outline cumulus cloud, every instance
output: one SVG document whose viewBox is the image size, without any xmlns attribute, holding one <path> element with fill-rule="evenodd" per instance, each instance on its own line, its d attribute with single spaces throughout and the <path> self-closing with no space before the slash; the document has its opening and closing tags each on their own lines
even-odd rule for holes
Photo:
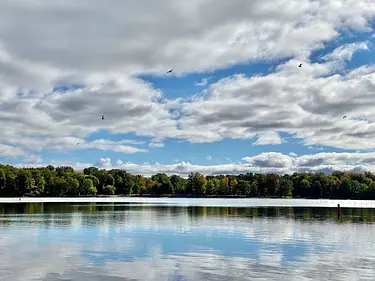
<svg viewBox="0 0 375 281">
<path fill-rule="evenodd" d="M 306 65 L 303 70 L 299 70 L 297 61 L 291 60 L 280 66 L 276 73 L 260 77 L 247 77 L 242 74 L 223 79 L 211 85 L 205 95 L 185 104 L 183 108 L 185 117 L 180 121 L 180 127 L 187 131 L 194 132 L 194 136 L 188 136 L 195 142 L 207 142 L 216 141 L 226 138 L 251 138 L 259 134 L 266 134 L 267 138 L 280 132 L 295 133 L 295 137 L 303 139 L 305 145 L 323 145 L 349 149 L 372 149 L 375 136 L 375 116 L 372 109 L 374 105 L 372 94 L 375 89 L 375 74 L 371 73 L 358 77 L 353 78 L 336 75 L 325 77 L 334 67 L 331 63 Z M 367 120 L 356 118 L 365 115 Z M 348 119 L 343 119 L 343 115 L 347 115 Z M 203 132 L 209 132 L 206 136 Z"/>
<path fill-rule="evenodd" d="M 267 152 L 269 153 L 262 153 L 256 156 L 250 157 L 245 157 L 242 159 L 254 166 L 256 166 L 268 168 L 284 168 L 291 167 L 293 162 L 291 157 L 288 156 L 281 153 L 271 152 Z"/>
<path fill-rule="evenodd" d="M 334 75 L 335 63 L 329 59 L 323 64 L 309 63 L 312 51 L 323 48 L 325 42 L 336 39 L 342 30 L 349 29 L 362 32 L 371 32 L 371 20 L 375 14 L 375 3 L 371 0 L 320 1 L 298 0 L 236 0 L 229 5 L 226 1 L 216 1 L 214 11 L 210 0 L 195 0 L 183 4 L 170 0 L 156 3 L 148 0 L 131 4 L 110 0 L 104 4 L 97 0 L 79 4 L 72 0 L 61 2 L 34 1 L 26 3 L 6 0 L 0 2 L 0 69 L 0 100 L 1 144 L 39 151 L 46 150 L 73 150 L 91 148 L 126 153 L 148 152 L 146 149 L 104 140 L 85 141 L 88 136 L 101 130 L 116 134 L 133 133 L 137 135 L 158 139 L 175 138 L 197 143 L 212 142 L 228 138 L 258 138 L 255 144 L 276 144 L 283 141 L 275 136 L 281 132 L 294 132 L 298 138 L 306 139 L 306 145 L 318 144 L 353 149 L 372 148 L 375 132 L 373 108 L 374 70 L 369 67 L 356 70 L 344 76 Z M 171 75 L 181 76 L 186 73 L 210 72 L 240 63 L 290 58 L 295 58 L 275 68 L 277 72 L 263 77 L 230 76 L 210 85 L 206 91 L 187 99 L 165 99 L 164 93 L 137 77 L 144 74 L 165 75 L 166 70 L 173 68 Z M 354 51 L 365 48 L 364 43 L 340 47 L 330 54 L 331 58 L 351 58 Z M 55 86 L 81 84 L 77 89 L 71 88 L 66 91 L 54 91 Z M 351 118 L 340 120 L 342 115 L 356 116 L 366 114 L 369 121 L 361 121 Z M 161 147 L 163 143 L 150 141 L 149 147 Z M 305 64 L 301 69 L 296 67 L 302 60 Z M 207 85 L 207 80 L 201 80 L 203 86 Z M 103 113 L 106 120 L 100 120 Z"/>
<path fill-rule="evenodd" d="M 196 86 L 200 86 L 205 87 L 206 86 L 208 82 L 208 78 L 204 78 L 200 81 L 202 82 L 195 83 Z"/>
<path fill-rule="evenodd" d="M 126 144 L 132 144 L 137 145 L 145 143 L 133 140 L 129 140 L 113 141 L 106 139 L 97 139 L 93 141 L 86 141 L 83 139 L 75 137 L 57 137 L 53 138 L 49 137 L 41 138 L 43 137 L 28 137 L 24 138 L 18 137 L 14 138 L 7 138 L 3 135 L 4 136 L 0 136 L 0 140 L 7 144 L 14 144 L 29 150 L 40 152 L 43 151 L 74 151 L 86 149 L 95 149 L 105 151 L 112 151 L 127 154 L 139 153 L 144 152 L 148 152 L 148 149 L 139 148 L 132 146 Z"/>
<path fill-rule="evenodd" d="M 274 145 L 281 144 L 283 141 L 279 134 L 274 132 L 268 132 L 259 135 L 257 141 L 252 144 L 255 145 Z"/>
<path fill-rule="evenodd" d="M 355 52 L 359 51 L 360 50 L 369 50 L 367 42 L 361 42 L 357 43 L 345 44 L 337 48 L 332 52 L 322 57 L 322 59 L 327 60 L 351 60 Z"/>
<path fill-rule="evenodd" d="M 30 154 L 32 155 L 28 155 L 24 160 L 24 163 L 27 164 L 39 164 L 43 162 L 43 158 L 39 155 L 38 155 Z"/>
<path fill-rule="evenodd" d="M 111 168 L 112 166 L 111 159 L 109 158 L 101 158 L 97 164 L 95 165 L 98 167 L 102 169 Z"/>
<path fill-rule="evenodd" d="M 21 148 L 9 145 L 0 144 L 0 157 L 10 158 L 15 157 L 24 156 L 28 154 L 22 149 Z"/>
<path fill-rule="evenodd" d="M 288 155 L 277 152 L 265 152 L 254 156 L 243 157 L 242 161 L 232 162 L 228 164 L 208 165 L 200 165 L 182 161 L 177 163 L 165 164 L 156 163 L 152 164 L 148 163 L 138 164 L 130 162 L 125 162 L 119 159 L 114 164 L 111 158 L 102 158 L 95 164 L 58 161 L 52 163 L 22 164 L 14 165 L 17 167 L 43 167 L 51 164 L 55 166 L 71 166 L 78 171 L 90 166 L 94 166 L 105 169 L 122 169 L 134 174 L 141 174 L 146 176 L 150 176 L 159 173 L 165 173 L 169 175 L 176 174 L 186 178 L 190 172 L 197 172 L 206 175 L 233 174 L 250 173 L 260 173 L 293 174 L 294 172 L 303 173 L 317 173 L 321 172 L 329 174 L 335 171 L 352 172 L 375 172 L 375 152 L 322 153 L 303 155 L 299 155 L 292 153 Z"/>
<path fill-rule="evenodd" d="M 163 144 L 160 140 L 156 140 L 157 139 L 153 140 L 153 141 L 149 143 L 149 146 L 153 148 L 160 148 L 164 147 L 164 142 Z"/>
</svg>

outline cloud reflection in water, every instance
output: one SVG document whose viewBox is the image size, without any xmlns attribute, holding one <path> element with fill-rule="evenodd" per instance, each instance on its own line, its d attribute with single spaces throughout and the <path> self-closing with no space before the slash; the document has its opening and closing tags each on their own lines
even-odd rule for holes
<svg viewBox="0 0 375 281">
<path fill-rule="evenodd" d="M 166 280 L 180 281 L 185 280 L 272 280 L 372 280 L 375 276 L 373 268 L 375 261 L 375 243 L 373 239 L 375 230 L 372 226 L 374 210 L 355 210 L 343 209 L 344 222 L 337 222 L 334 218 L 334 210 L 326 209 L 291 208 L 265 209 L 258 208 L 156 207 L 99 206 L 101 204 L 89 204 L 78 209 L 68 205 L 62 206 L 51 204 L 40 206 L 26 206 L 22 212 L 9 210 L 13 205 L 0 206 L 0 210 L 4 210 L 0 216 L 0 276 L 7 280 L 23 281 L 34 280 Z"/>
</svg>

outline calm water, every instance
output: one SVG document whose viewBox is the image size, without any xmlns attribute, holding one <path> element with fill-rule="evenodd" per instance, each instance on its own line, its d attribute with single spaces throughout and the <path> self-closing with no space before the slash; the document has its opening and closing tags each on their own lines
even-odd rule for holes
<svg viewBox="0 0 375 281">
<path fill-rule="evenodd" d="M 0 280 L 107 280 L 111 281 L 124 280 L 216 280 L 375 280 L 375 229 L 373 225 L 375 209 L 342 209 L 342 218 L 338 221 L 335 208 L 303 208 L 297 207 L 259 208 L 196 207 L 153 205 L 85 203 L 14 203 L 0 205 Z"/>
</svg>

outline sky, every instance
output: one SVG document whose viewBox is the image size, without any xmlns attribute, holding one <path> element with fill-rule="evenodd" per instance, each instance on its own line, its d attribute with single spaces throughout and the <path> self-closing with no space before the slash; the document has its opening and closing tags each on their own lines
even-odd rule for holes
<svg viewBox="0 0 375 281">
<path fill-rule="evenodd" d="M 371 0 L 232 0 L 192 0 L 187 2 L 168 0 L 151 1 L 89 0 L 76 1 L 20 0 L 2 0 L 0 6 L 0 162 L 20 167 L 31 167 L 68 165 L 77 170 L 90 166 L 106 169 L 117 168 L 136 174 L 150 175 L 160 172 L 185 176 L 190 172 L 210 174 L 322 172 L 329 173 L 336 170 L 348 172 L 375 171 L 375 2 Z"/>
</svg>

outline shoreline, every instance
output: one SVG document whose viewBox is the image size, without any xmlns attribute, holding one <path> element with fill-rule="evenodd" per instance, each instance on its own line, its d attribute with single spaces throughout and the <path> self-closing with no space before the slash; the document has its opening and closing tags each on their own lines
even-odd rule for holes
<svg viewBox="0 0 375 281">
<path fill-rule="evenodd" d="M 136 203 L 142 205 L 153 205 L 178 206 L 185 207 L 192 206 L 223 207 L 328 207 L 332 208 L 337 207 L 337 203 L 343 208 L 375 208 L 375 200 L 363 200 L 333 199 L 293 199 L 271 198 L 227 198 L 205 197 L 201 198 L 187 197 L 20 197 L 8 197 L 4 197 L 0 199 L 0 204 L 15 203 Z"/>
</svg>

